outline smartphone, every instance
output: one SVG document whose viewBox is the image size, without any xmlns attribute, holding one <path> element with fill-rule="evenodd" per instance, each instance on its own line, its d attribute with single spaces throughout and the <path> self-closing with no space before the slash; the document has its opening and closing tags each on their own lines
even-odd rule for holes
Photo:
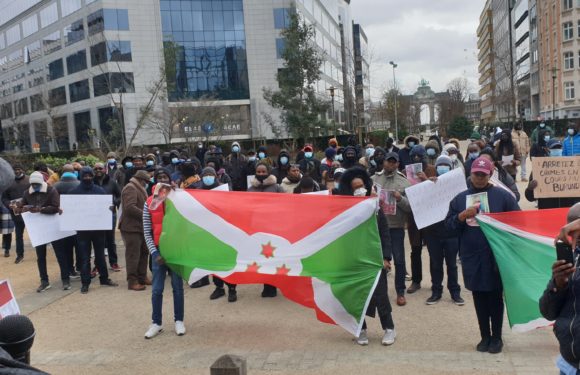
<svg viewBox="0 0 580 375">
<path fill-rule="evenodd" d="M 557 259 L 560 260 L 565 260 L 567 263 L 574 264 L 573 253 L 571 246 L 561 241 L 557 241 L 556 245 Z"/>
</svg>

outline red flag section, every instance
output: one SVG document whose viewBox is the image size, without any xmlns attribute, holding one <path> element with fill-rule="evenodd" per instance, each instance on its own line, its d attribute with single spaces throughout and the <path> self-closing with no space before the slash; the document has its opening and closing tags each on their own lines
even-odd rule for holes
<svg viewBox="0 0 580 375">
<path fill-rule="evenodd" d="M 528 211 L 522 211 L 487 214 L 485 214 L 505 224 L 526 232 L 545 237 L 554 238 L 557 236 L 561 229 L 567 222 L 566 218 L 569 208 L 559 208 L 557 209 L 551 209 Z"/>
<path fill-rule="evenodd" d="M 13 297 L 7 282 L 0 282 L 0 307 L 10 302 Z"/>
<path fill-rule="evenodd" d="M 286 239 L 291 243 L 295 243 L 319 229 L 335 217 L 361 202 L 365 198 L 359 198 L 340 196 L 331 196 L 324 199 L 318 196 L 295 194 L 282 194 L 268 193 L 254 194 L 243 192 L 226 192 L 195 190 L 186 191 L 212 212 L 250 235 L 261 232 L 270 233 Z M 233 202 L 235 209 L 222 203 L 226 200 Z M 260 213 L 246 216 L 238 214 L 242 212 L 256 212 Z M 306 211 L 302 207 L 307 207 Z"/>
</svg>

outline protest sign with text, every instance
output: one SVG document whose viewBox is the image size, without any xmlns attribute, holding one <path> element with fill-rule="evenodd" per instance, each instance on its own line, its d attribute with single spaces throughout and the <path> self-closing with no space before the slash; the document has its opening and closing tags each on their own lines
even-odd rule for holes
<svg viewBox="0 0 580 375">
<path fill-rule="evenodd" d="M 538 183 L 537 187 L 534 191 L 534 198 L 541 198 L 570 197 L 580 197 L 580 157 L 538 157 L 532 159 L 533 167 L 533 177 Z"/>
<path fill-rule="evenodd" d="M 429 180 L 405 189 L 418 229 L 421 229 L 445 219 L 449 209 L 449 205 L 452 199 L 457 195 L 467 189 L 464 171 L 459 168 L 439 176 L 436 183 Z"/>
<path fill-rule="evenodd" d="M 61 208 L 63 212 L 61 216 L 60 225 L 60 230 L 111 230 L 113 225 L 112 213 L 111 209 L 112 203 L 112 195 L 62 195 L 60 198 Z"/>
</svg>

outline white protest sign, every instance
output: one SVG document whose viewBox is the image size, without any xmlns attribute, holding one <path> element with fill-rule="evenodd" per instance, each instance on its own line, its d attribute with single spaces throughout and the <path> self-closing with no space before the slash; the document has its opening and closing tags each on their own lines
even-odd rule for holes
<svg viewBox="0 0 580 375">
<path fill-rule="evenodd" d="M 252 181 L 254 180 L 255 176 L 256 175 L 248 175 L 247 178 L 247 186 L 249 189 L 252 185 Z"/>
<path fill-rule="evenodd" d="M 60 198 L 61 208 L 63 212 L 61 216 L 60 225 L 60 230 L 74 230 L 78 231 L 95 230 L 112 230 L 112 212 L 110 208 L 112 205 L 112 195 L 62 195 Z"/>
<path fill-rule="evenodd" d="M 456 169 L 438 177 L 437 182 L 427 181 L 408 187 L 405 191 L 411 207 L 418 230 L 441 221 L 445 218 L 448 212 L 450 203 L 453 198 L 460 193 L 467 190 L 466 180 L 462 169 Z"/>
<path fill-rule="evenodd" d="M 75 231 L 64 231 L 60 229 L 61 215 L 56 214 L 52 215 L 37 213 L 24 212 L 22 215 L 32 246 L 34 247 L 42 245 L 64 238 L 77 234 Z"/>
<path fill-rule="evenodd" d="M 224 184 L 220 185 L 215 188 L 211 189 L 211 191 L 230 191 L 229 186 L 228 184 Z"/>
<path fill-rule="evenodd" d="M 321 195 L 326 196 L 330 195 L 330 191 L 328 190 L 320 190 L 322 191 L 318 191 L 306 193 L 303 194 L 310 195 Z"/>
</svg>

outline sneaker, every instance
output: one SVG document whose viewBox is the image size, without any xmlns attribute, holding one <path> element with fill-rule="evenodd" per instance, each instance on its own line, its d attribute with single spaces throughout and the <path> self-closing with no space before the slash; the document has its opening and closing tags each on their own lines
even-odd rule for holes
<svg viewBox="0 0 580 375">
<path fill-rule="evenodd" d="M 119 272 L 121 271 L 121 267 L 117 264 L 115 263 L 110 266 L 110 269 L 115 272 Z"/>
<path fill-rule="evenodd" d="M 10 255 L 9 250 L 5 250 L 4 253 L 4 257 L 9 257 Z"/>
<path fill-rule="evenodd" d="M 405 280 L 408 281 L 412 281 L 412 276 L 407 273 L 405 276 Z"/>
<path fill-rule="evenodd" d="M 89 290 L 89 285 L 82 285 L 80 290 L 81 294 L 87 294 Z"/>
<path fill-rule="evenodd" d="M 412 294 L 421 289 L 421 285 L 417 283 L 412 283 L 410 287 L 407 289 L 407 293 L 410 294 Z"/>
<path fill-rule="evenodd" d="M 15 260 L 15 264 L 18 264 L 22 262 L 23 260 L 23 256 L 17 256 Z"/>
<path fill-rule="evenodd" d="M 440 295 L 436 295 L 434 294 L 426 300 L 426 304 L 429 305 L 434 305 L 438 303 L 441 299 L 441 297 Z"/>
<path fill-rule="evenodd" d="M 209 279 L 206 277 L 205 277 L 190 285 L 190 288 L 200 288 L 209 285 Z"/>
<path fill-rule="evenodd" d="M 228 294 L 228 302 L 232 303 L 237 301 L 237 291 L 234 289 L 229 289 Z"/>
<path fill-rule="evenodd" d="M 216 287 L 216 288 L 212 293 L 209 298 L 211 299 L 209 300 L 215 300 L 224 296 L 225 296 L 225 292 L 224 288 L 222 288 Z"/>
<path fill-rule="evenodd" d="M 63 290 L 66 291 L 71 289 L 71 287 L 70 282 L 63 282 Z"/>
<path fill-rule="evenodd" d="M 363 330 L 361 330 L 360 334 L 356 339 L 356 343 L 359 345 L 364 346 L 368 345 L 369 341 L 368 339 L 367 332 L 364 328 Z"/>
<path fill-rule="evenodd" d="M 452 296 L 453 303 L 458 306 L 461 306 L 465 305 L 465 302 L 463 298 L 462 298 L 458 295 L 454 296 Z"/>
<path fill-rule="evenodd" d="M 477 344 L 476 349 L 479 352 L 488 352 L 489 350 L 489 349 L 491 338 L 487 337 L 486 338 L 482 338 L 482 340 Z"/>
<path fill-rule="evenodd" d="M 382 339 L 382 345 L 388 346 L 394 344 L 396 336 L 397 335 L 395 330 L 393 329 L 386 329 L 384 335 Z"/>
<path fill-rule="evenodd" d="M 41 281 L 41 283 L 39 287 L 38 287 L 36 291 L 39 293 L 51 288 L 51 286 L 49 282 L 47 281 Z"/>
<path fill-rule="evenodd" d="M 183 322 L 181 321 L 175 321 L 175 331 L 178 336 L 182 336 L 186 333 L 186 329 Z"/>
<path fill-rule="evenodd" d="M 492 338 L 491 338 L 489 346 L 488 353 L 493 354 L 497 354 L 502 352 L 503 347 L 503 343 L 502 339 Z"/>
<path fill-rule="evenodd" d="M 163 330 L 162 326 L 152 323 L 149 328 L 145 334 L 145 339 L 150 339 L 156 336 L 162 332 Z"/>
<path fill-rule="evenodd" d="M 118 286 L 118 284 L 114 282 L 110 279 L 108 279 L 105 281 L 100 283 L 101 286 L 105 286 L 116 287 Z"/>
<path fill-rule="evenodd" d="M 71 280 L 72 279 L 75 280 L 80 279 L 80 275 L 79 273 L 75 271 L 71 271 L 69 276 Z"/>
</svg>

